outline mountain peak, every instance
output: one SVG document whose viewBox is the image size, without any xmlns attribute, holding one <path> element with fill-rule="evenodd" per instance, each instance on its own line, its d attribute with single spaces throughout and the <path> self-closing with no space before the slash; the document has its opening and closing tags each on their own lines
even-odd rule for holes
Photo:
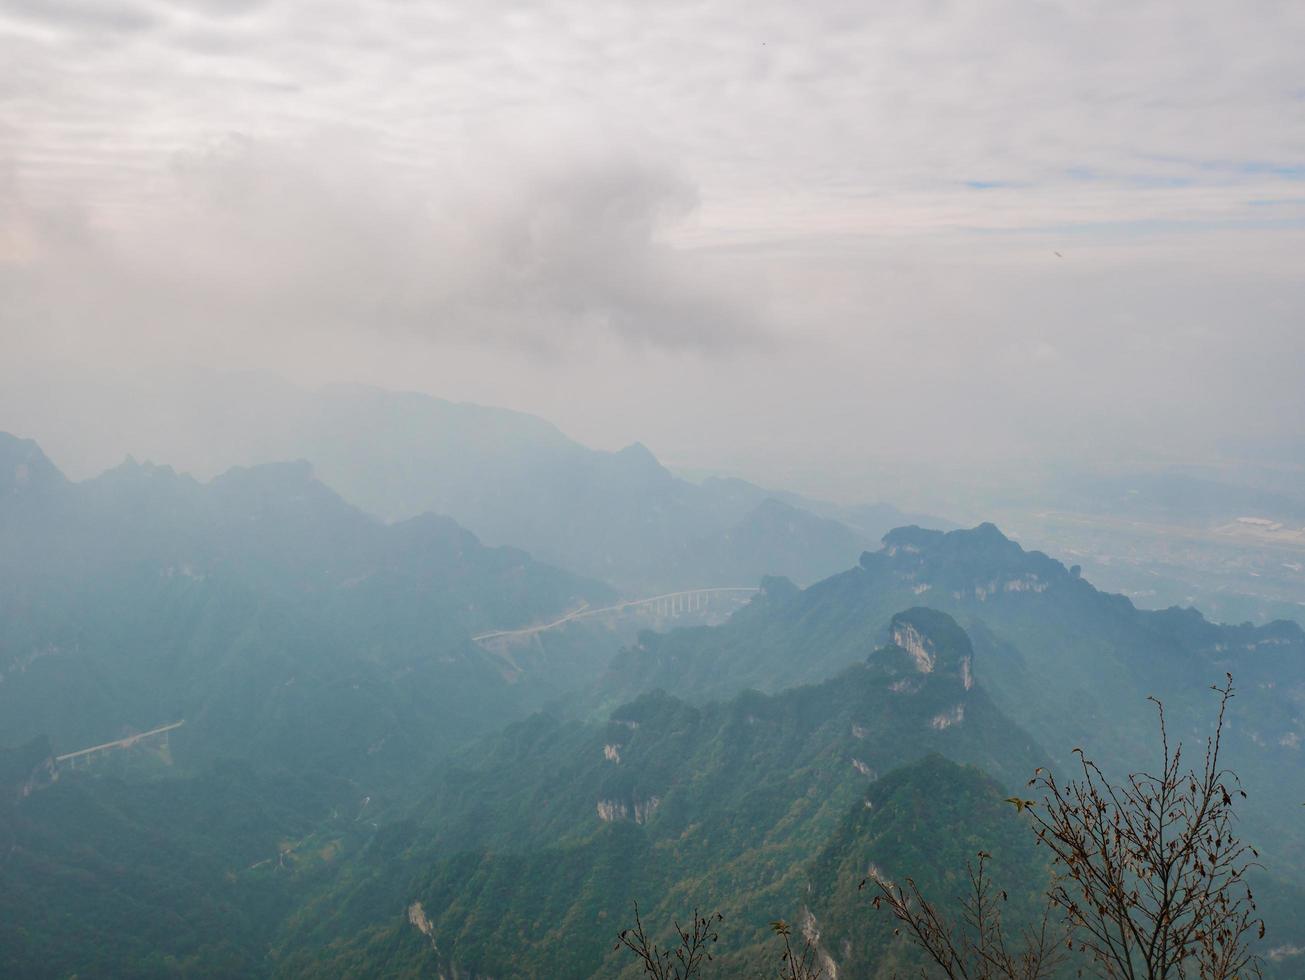
<svg viewBox="0 0 1305 980">
<path fill-rule="evenodd" d="M 1005 592 L 1041 592 L 1055 584 L 1069 581 L 1073 576 L 1061 563 L 1038 551 L 1027 551 L 992 524 L 986 522 L 973 528 L 944 532 L 928 530 L 913 526 L 895 529 L 883 537 L 884 547 L 878 552 L 861 554 L 860 566 L 864 571 L 889 570 L 917 581 L 919 593 L 935 588 L 973 593 L 981 598 Z"/>
<path fill-rule="evenodd" d="M 635 442 L 626 446 L 615 453 L 616 457 L 627 462 L 632 462 L 651 467 L 661 468 L 661 464 L 649 448 L 641 442 Z"/>
<path fill-rule="evenodd" d="M 922 607 L 915 607 L 893 615 L 889 628 L 892 643 L 909 654 L 917 673 L 959 678 L 966 691 L 973 686 L 973 648 L 968 634 L 951 616 L 938 610 Z"/>
<path fill-rule="evenodd" d="M 1020 545 L 1001 532 L 996 525 L 990 522 L 984 522 L 971 529 L 960 529 L 943 534 L 943 541 L 952 545 L 958 550 L 962 549 L 977 553 L 1003 553 L 1011 555 L 1024 553 Z"/>
<path fill-rule="evenodd" d="M 780 603 L 789 601 L 801 594 L 801 589 L 790 579 L 784 576 L 767 575 L 762 578 L 760 585 L 761 590 L 767 598 Z"/>
<path fill-rule="evenodd" d="M 923 528 L 916 524 L 892 529 L 882 539 L 885 551 L 890 555 L 894 555 L 901 551 L 912 553 L 919 553 L 937 546 L 944 538 L 946 532 Z M 862 557 L 862 565 L 866 564 L 867 558 L 873 553 L 867 552 Z"/>
<path fill-rule="evenodd" d="M 35 495 L 66 484 L 67 480 L 48 458 L 35 441 L 0 432 L 0 498 Z"/>
<path fill-rule="evenodd" d="M 190 478 L 179 475 L 171 466 L 156 464 L 147 460 L 143 462 L 137 461 L 133 455 L 127 455 L 121 463 L 100 475 L 96 480 L 111 483 L 143 483 L 151 481 L 170 482 L 182 479 L 189 480 Z"/>
<path fill-rule="evenodd" d="M 251 466 L 233 467 L 211 481 L 212 486 L 227 489 L 242 489 L 263 490 L 301 488 L 317 483 L 312 465 L 306 459 L 282 462 L 264 463 Z"/>
</svg>

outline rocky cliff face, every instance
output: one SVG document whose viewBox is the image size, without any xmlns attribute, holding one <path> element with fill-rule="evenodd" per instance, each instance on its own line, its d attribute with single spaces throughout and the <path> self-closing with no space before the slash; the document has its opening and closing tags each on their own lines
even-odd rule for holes
<svg viewBox="0 0 1305 980">
<path fill-rule="evenodd" d="M 918 607 L 895 614 L 889 624 L 890 642 L 908 654 L 916 672 L 959 681 L 963 691 L 972 689 L 974 682 L 973 658 L 974 654 L 970 638 L 951 616 L 933 609 Z"/>
</svg>

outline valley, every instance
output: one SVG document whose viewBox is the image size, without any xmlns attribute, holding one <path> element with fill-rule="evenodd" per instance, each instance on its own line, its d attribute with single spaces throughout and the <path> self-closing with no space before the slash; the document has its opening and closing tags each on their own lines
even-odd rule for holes
<svg viewBox="0 0 1305 980">
<path fill-rule="evenodd" d="M 936 2 L 295 2 L 291 0 L 0 0 L 0 980 L 1304 980 L 1305 949 L 1305 2 Z"/>
<path fill-rule="evenodd" d="M 759 576 L 758 585 L 698 585 L 637 597 L 507 548 L 489 548 L 450 518 L 419 516 L 388 524 L 360 512 L 299 464 L 236 469 L 206 483 L 133 462 L 82 484 L 65 480 L 34 443 L 6 439 L 0 512 L 4 622 L 0 637 L 5 777 L 0 892 L 10 898 L 3 968 L 21 975 L 184 969 L 194 975 L 365 977 L 371 975 L 636 976 L 611 941 L 635 900 L 651 922 L 706 905 L 724 915 L 721 976 L 744 976 L 767 955 L 770 920 L 806 921 L 827 974 L 886 978 L 920 960 L 852 885 L 868 872 L 915 876 L 946 894 L 975 852 L 994 854 L 1017 920 L 1032 915 L 1045 865 L 1006 799 L 1040 767 L 1065 767 L 1081 744 L 1116 771 L 1147 755 L 1154 723 L 1147 695 L 1163 698 L 1173 731 L 1196 740 L 1208 716 L 1210 683 L 1231 672 L 1239 689 L 1226 751 L 1250 793 L 1242 817 L 1266 864 L 1256 878 L 1281 977 L 1291 976 L 1305 897 L 1293 882 L 1305 859 L 1295 808 L 1305 791 L 1299 757 L 1305 732 L 1305 633 L 1292 621 L 1225 627 L 1190 609 L 1147 611 L 1091 585 L 1080 570 L 1020 546 L 991 524 L 954 531 L 899 526 L 842 570 L 803 587 L 781 573 Z M 130 874 L 137 903 L 79 913 L 133 940 L 55 946 L 68 905 L 60 881 L 80 880 L 87 900 Z M 800 571 L 785 540 L 763 535 L 762 567 Z M 166 908 L 167 941 L 148 924 Z"/>
</svg>

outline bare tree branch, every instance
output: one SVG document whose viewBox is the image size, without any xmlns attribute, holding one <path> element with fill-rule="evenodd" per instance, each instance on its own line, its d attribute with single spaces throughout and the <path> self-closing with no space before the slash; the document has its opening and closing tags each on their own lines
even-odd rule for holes
<svg viewBox="0 0 1305 980">
<path fill-rule="evenodd" d="M 970 892 L 962 902 L 961 922 L 954 926 L 923 895 L 912 878 L 900 886 L 879 875 L 873 875 L 861 884 L 872 883 L 878 892 L 871 902 L 876 909 L 887 908 L 897 919 L 911 941 L 925 953 L 948 980 L 1043 980 L 1054 975 L 1067 959 L 1067 932 L 1052 921 L 1050 904 L 1036 927 L 1023 928 L 1015 946 L 1010 943 L 1001 915 L 1001 906 L 1006 900 L 1006 892 L 995 892 L 988 871 L 989 853 L 979 852 L 976 862 L 967 863 Z"/>
<path fill-rule="evenodd" d="M 1051 850 L 1054 875 L 1040 927 L 1027 930 L 1013 952 L 991 899 L 984 852 L 970 868 L 971 895 L 964 904 L 961 925 L 953 927 L 908 878 L 902 887 L 876 877 L 875 908 L 886 905 L 909 937 L 950 980 L 1034 980 L 1058 970 L 1070 951 L 1084 955 L 1095 974 L 1107 980 L 1228 980 L 1261 976 L 1261 963 L 1249 944 L 1252 936 L 1264 937 L 1264 925 L 1244 876 L 1257 865 L 1258 853 L 1236 836 L 1235 800 L 1246 797 L 1236 774 L 1220 762 L 1227 708 L 1236 692 L 1229 674 L 1225 685 L 1211 688 L 1219 697 L 1217 720 L 1199 768 L 1184 767 L 1182 745 L 1170 745 L 1164 706 L 1156 698 L 1162 764 L 1156 772 L 1135 772 L 1116 784 L 1080 749 L 1075 749 L 1080 775 L 1063 786 L 1051 772 L 1039 769 L 1028 784 L 1041 792 L 1041 801 L 1010 798 L 1019 813 L 1028 813 L 1038 843 Z"/>
<path fill-rule="evenodd" d="M 652 980 L 691 980 L 700 976 L 704 965 L 714 959 L 710 949 L 720 939 L 715 927 L 724 917 L 718 912 L 703 917 L 695 907 L 690 927 L 681 926 L 678 921 L 673 922 L 679 944 L 672 948 L 660 948 L 648 935 L 642 923 L 637 901 L 634 905 L 635 926 L 620 932 L 613 950 L 627 948 L 641 964 L 644 975 Z"/>
</svg>

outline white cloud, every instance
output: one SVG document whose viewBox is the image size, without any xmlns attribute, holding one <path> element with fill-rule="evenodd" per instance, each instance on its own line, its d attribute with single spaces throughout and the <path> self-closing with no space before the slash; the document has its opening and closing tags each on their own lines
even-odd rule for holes
<svg viewBox="0 0 1305 980">
<path fill-rule="evenodd" d="M 759 341 L 766 330 L 748 299 L 709 277 L 682 251 L 665 244 L 662 233 L 696 208 L 695 189 L 669 167 L 612 151 L 583 152 L 546 162 L 504 161 L 507 145 L 488 146 L 485 172 L 438 172 L 426 179 L 388 183 L 384 166 L 339 134 L 294 149 L 235 136 L 175 158 L 170 179 L 155 183 L 159 204 L 117 228 L 81 231 L 77 249 L 41 209 L 25 208 L 26 222 L 10 221 L 8 240 L 16 258 L 6 277 L 9 303 L 31 296 L 46 280 L 76 279 L 76 289 L 39 293 L 49 319 L 71 333 L 146 333 L 166 323 L 166 332 L 187 342 L 195 333 L 294 332 L 310 342 L 324 331 L 410 334 L 429 339 L 522 344 L 534 349 L 565 348 L 608 332 L 634 344 L 709 349 Z"/>
<path fill-rule="evenodd" d="M 180 358 L 419 386 L 543 411 L 590 440 L 723 449 L 751 435 L 801 448 L 862 438 L 870 450 L 1065 449 L 1070 428 L 1202 448 L 1252 430 L 1288 437 L 1305 408 L 1292 375 L 1302 361 L 1300 249 L 1305 227 L 1305 86 L 1299 78 L 1305 7 L 1297 3 L 1121 2 L 660 3 L 181 3 L 0 0 L 0 175 L 0 330 L 12 349 L 68 356 Z M 718 428 L 698 424 L 709 413 L 733 421 Z"/>
<path fill-rule="evenodd" d="M 702 189 L 705 225 L 726 237 L 744 228 L 798 235 L 834 226 L 851 231 L 1180 219 L 1193 211 L 1216 220 L 1263 220 L 1247 201 L 1298 189 L 1305 148 L 1304 92 L 1296 63 L 1305 17 L 1299 4 L 1148 3 L 824 4 L 805 10 L 791 4 L 490 4 L 194 3 L 44 4 L 6 0 L 12 77 L 25 78 L 45 96 L 12 107 L 16 135 L 5 142 L 26 175 L 53 193 L 84 198 L 96 206 L 147 206 L 148 174 L 162 172 L 171 154 L 233 131 L 271 142 L 293 142 L 323 130 L 349 126 L 380 151 L 397 177 L 441 167 L 482 131 L 529 133 L 547 148 L 549 123 L 558 117 L 589 122 L 589 140 L 614 125 L 680 163 Z M 105 24 L 130 25 L 129 37 L 105 40 Z"/>
</svg>

